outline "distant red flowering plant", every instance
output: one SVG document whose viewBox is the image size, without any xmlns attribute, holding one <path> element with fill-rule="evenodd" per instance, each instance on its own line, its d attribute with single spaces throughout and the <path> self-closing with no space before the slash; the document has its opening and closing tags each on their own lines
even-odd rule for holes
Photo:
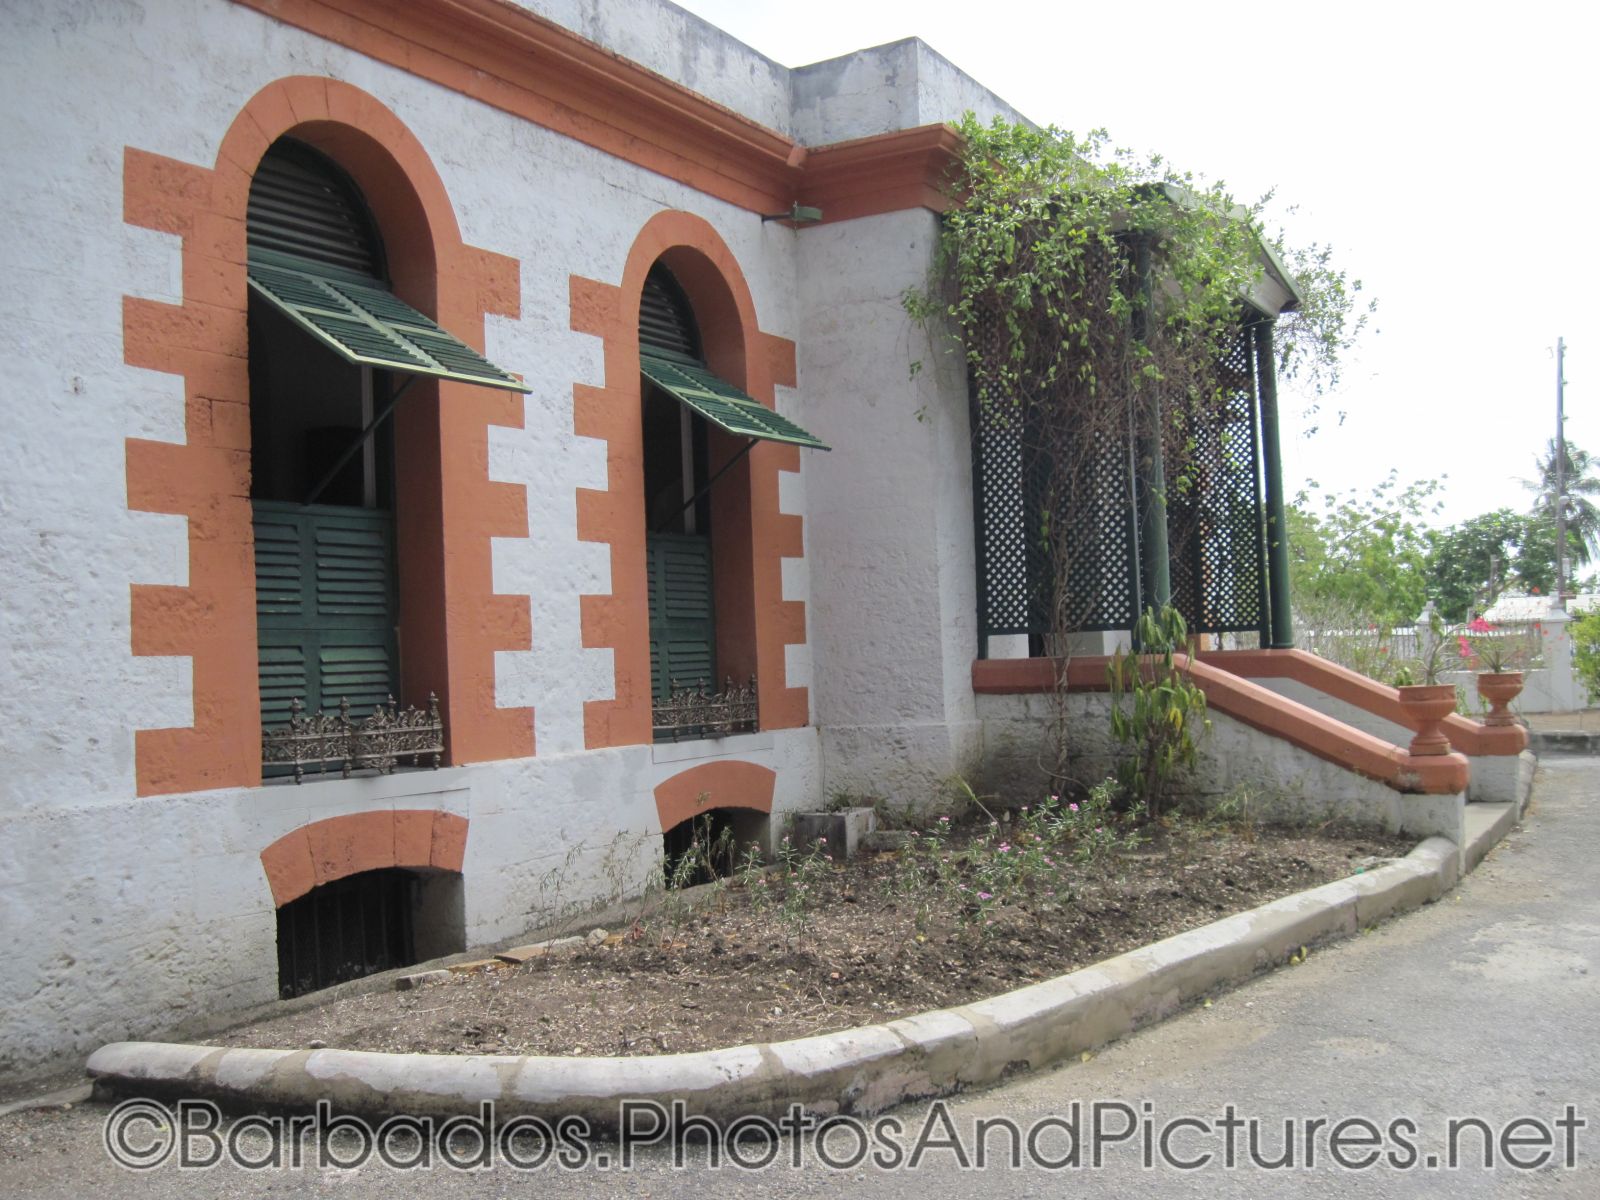
<svg viewBox="0 0 1600 1200">
<path fill-rule="evenodd" d="M 1491 636 L 1480 636 L 1470 639 L 1463 637 L 1459 639 L 1464 657 L 1468 655 L 1469 647 L 1480 671 L 1497 674 L 1522 670 L 1533 657 L 1533 648 L 1527 636 L 1496 630 Z"/>
</svg>

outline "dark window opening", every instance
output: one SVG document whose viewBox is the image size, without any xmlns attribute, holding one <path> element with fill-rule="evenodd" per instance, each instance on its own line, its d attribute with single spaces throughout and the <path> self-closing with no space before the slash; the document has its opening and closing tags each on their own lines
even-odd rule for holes
<svg viewBox="0 0 1600 1200">
<path fill-rule="evenodd" d="M 390 399 L 390 375 L 352 364 L 305 334 L 272 305 L 252 293 L 249 304 L 249 374 L 251 405 L 251 499 L 301 504 Z M 393 423 L 385 421 L 359 451 L 345 463 L 317 498 L 320 505 L 392 511 L 394 486 Z"/>
<path fill-rule="evenodd" d="M 361 435 L 394 395 L 391 373 L 351 362 L 298 326 L 252 287 L 248 311 L 252 499 L 255 539 L 259 679 L 263 728 L 284 727 L 298 703 L 305 714 L 341 712 L 359 722 L 401 691 L 397 639 L 398 591 L 393 510 L 396 486 L 393 423 L 385 422 L 363 441 Z M 329 159 L 293 139 L 280 139 L 267 151 L 252 180 L 246 229 L 251 256 L 277 254 L 281 260 L 383 286 L 384 252 L 374 224 L 353 181 Z M 288 767 L 264 767 L 267 777 L 288 773 Z"/>
<path fill-rule="evenodd" d="M 314 888 L 310 893 L 281 907 L 277 913 L 280 997 L 290 997 L 417 962 L 412 921 L 414 879 L 411 873 L 397 868 L 362 873 Z"/>
<path fill-rule="evenodd" d="M 708 431 L 705 420 L 646 378 L 641 378 L 644 495 L 647 535 L 652 692 L 657 702 L 669 699 L 675 689 L 718 690 L 714 609 Z M 700 341 L 690 302 L 668 270 L 658 265 L 649 272 L 641 299 L 639 332 L 641 349 L 688 363 L 700 363 Z"/>
<path fill-rule="evenodd" d="M 287 998 L 461 951 L 465 946 L 461 876 L 455 873 L 388 868 L 358 873 L 314 888 L 309 893 L 277 909 L 279 997 Z"/>
<path fill-rule="evenodd" d="M 710 536 L 710 501 L 706 490 L 708 451 L 706 422 L 646 379 L 643 383 L 644 470 L 647 528 L 651 534 L 664 533 Z"/>
</svg>

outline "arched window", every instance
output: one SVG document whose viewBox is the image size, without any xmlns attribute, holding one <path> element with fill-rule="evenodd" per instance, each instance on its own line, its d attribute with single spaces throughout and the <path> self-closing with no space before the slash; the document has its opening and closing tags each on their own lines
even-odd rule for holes
<svg viewBox="0 0 1600 1200">
<path fill-rule="evenodd" d="M 354 727 L 403 690 L 396 614 L 404 564 L 397 562 L 395 437 L 391 415 L 417 377 L 445 378 L 526 392 L 520 383 L 392 293 L 382 237 L 356 184 L 328 156 L 288 137 L 268 149 L 252 180 L 247 212 L 252 499 L 264 759 L 302 766 L 389 766 L 382 752 L 364 752 Z M 300 712 L 337 714 L 350 735 L 339 745 L 337 733 L 319 743 L 274 737 Z"/>
<path fill-rule="evenodd" d="M 650 379 L 651 360 L 687 366 L 701 363 L 700 339 L 687 298 L 668 271 L 658 265 L 650 271 L 640 300 L 640 340 L 646 371 L 642 384 L 642 415 L 644 434 L 644 480 L 647 532 L 652 690 L 656 702 L 668 700 L 673 687 L 717 689 L 712 551 L 705 420 Z"/>
<path fill-rule="evenodd" d="M 730 519 L 728 491 L 718 494 L 716 485 L 761 440 L 827 449 L 818 439 L 712 372 L 706 362 L 692 301 L 669 269 L 659 262 L 649 270 L 641 295 L 639 328 L 652 687 L 656 739 L 721 735 L 757 728 L 755 680 L 733 680 L 718 651 L 717 596 L 734 590 L 718 588 L 717 526 Z"/>
</svg>

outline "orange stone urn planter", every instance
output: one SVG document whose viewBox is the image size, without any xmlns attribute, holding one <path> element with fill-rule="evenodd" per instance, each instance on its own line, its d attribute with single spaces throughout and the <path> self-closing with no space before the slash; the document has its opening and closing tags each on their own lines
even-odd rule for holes
<svg viewBox="0 0 1600 1200">
<path fill-rule="evenodd" d="M 1456 710 L 1456 693 L 1453 684 L 1399 686 L 1397 691 L 1408 722 L 1416 731 L 1409 747 L 1410 754 L 1417 756 L 1447 755 L 1452 747 L 1440 728 L 1442 722 Z"/>
<path fill-rule="evenodd" d="M 1491 710 L 1482 721 L 1487 726 L 1510 726 L 1516 724 L 1516 719 L 1508 710 L 1507 705 L 1519 695 L 1525 685 L 1523 672 L 1485 672 L 1477 675 L 1477 690 L 1479 695 L 1491 705 Z"/>
</svg>

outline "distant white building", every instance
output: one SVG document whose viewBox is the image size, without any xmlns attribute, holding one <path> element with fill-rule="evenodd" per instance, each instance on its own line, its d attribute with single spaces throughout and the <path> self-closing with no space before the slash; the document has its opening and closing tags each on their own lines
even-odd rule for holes
<svg viewBox="0 0 1600 1200">
<path fill-rule="evenodd" d="M 1493 624 L 1527 624 L 1542 620 L 1552 609 L 1552 600 L 1550 596 L 1521 593 L 1504 593 L 1487 609 L 1481 614 L 1483 619 Z M 1587 593 L 1569 597 L 1565 607 L 1570 615 L 1580 615 L 1600 608 L 1600 593 Z"/>
</svg>

